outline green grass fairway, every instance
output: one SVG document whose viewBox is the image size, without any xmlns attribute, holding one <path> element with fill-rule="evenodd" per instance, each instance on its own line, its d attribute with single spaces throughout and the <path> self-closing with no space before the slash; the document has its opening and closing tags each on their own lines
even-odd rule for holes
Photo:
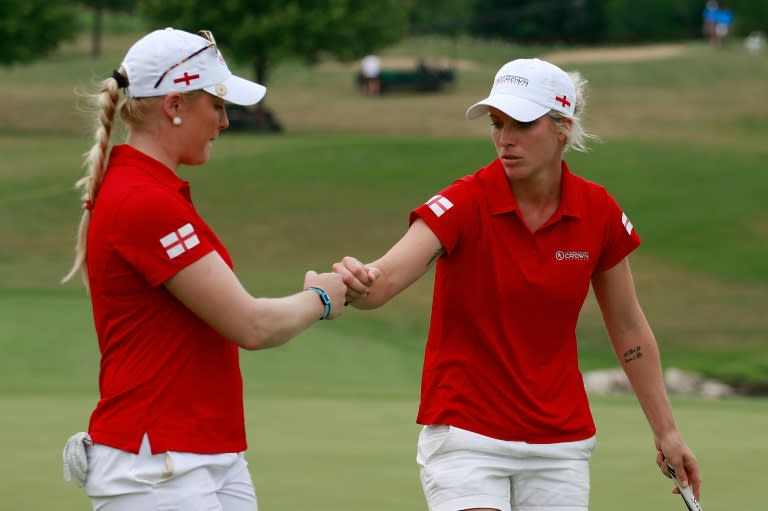
<svg viewBox="0 0 768 511">
<path fill-rule="evenodd" d="M 378 399 L 294 397 L 282 398 L 261 397 L 245 401 L 250 445 L 248 459 L 262 509 L 312 509 L 318 511 L 341 509 L 364 509 L 370 511 L 425 510 L 415 462 L 415 444 L 419 429 L 413 422 L 416 400 L 405 398 L 382 398 Z M 93 403 L 88 397 L 0 397 L 0 432 L 0 447 L 7 462 L 0 464 L 1 509 L 53 509 L 67 511 L 89 509 L 89 501 L 74 483 L 64 484 L 61 473 L 61 449 L 66 438 L 81 427 Z M 705 483 L 702 505 L 706 510 L 759 509 L 763 501 L 761 488 L 768 448 L 760 439 L 764 433 L 767 401 L 741 400 L 715 403 L 687 400 L 675 402 L 678 420 L 698 449 Z M 654 462 L 655 452 L 646 424 L 635 402 L 629 398 L 601 398 L 592 400 L 600 438 L 592 462 L 592 486 L 591 511 L 635 511 L 683 509 L 680 497 L 669 493 L 673 484 L 658 472 Z"/>
<path fill-rule="evenodd" d="M 591 154 L 568 157 L 574 171 L 605 184 L 625 208 L 645 242 L 632 257 L 640 298 L 653 325 L 667 363 L 732 380 L 758 380 L 768 375 L 768 317 L 763 313 L 768 299 L 768 240 L 761 231 L 768 183 L 762 168 L 763 146 L 715 149 L 664 142 L 618 140 L 597 146 Z M 323 135 L 290 135 L 263 138 L 231 133 L 217 141 L 212 161 L 204 167 L 183 169 L 183 176 L 191 181 L 198 208 L 230 248 L 238 275 L 255 295 L 285 295 L 299 289 L 305 269 L 323 270 L 346 254 L 370 260 L 386 250 L 406 229 L 408 212 L 465 172 L 489 161 L 489 144 L 486 140 L 434 139 L 410 140 L 390 137 Z M 53 389 L 81 391 L 95 381 L 96 356 L 88 300 L 78 281 L 63 286 L 56 283 L 69 267 L 75 227 L 80 210 L 70 184 L 78 173 L 76 148 L 85 143 L 74 137 L 0 138 L 6 149 L 0 170 L 0 227 L 5 233 L 0 252 L 0 299 L 9 305 L 0 310 L 0 348 L 9 354 L 0 358 L 0 389 L 19 391 Z M 415 382 L 431 298 L 431 276 L 427 276 L 383 309 L 368 313 L 352 310 L 340 321 L 324 324 L 305 334 L 311 338 L 327 331 L 334 338 L 366 338 L 369 345 L 394 347 L 408 358 L 409 384 Z M 579 325 L 584 369 L 616 365 L 594 302 L 590 297 Z M 366 348 L 352 354 L 331 339 L 326 360 L 350 359 L 349 370 L 367 359 Z M 317 374 L 313 382 L 320 389 L 348 373 L 310 367 L 303 374 Z M 53 338 L 60 340 L 50 351 L 51 358 L 33 359 L 38 347 L 28 341 Z M 85 372 L 57 363 L 61 359 L 74 359 Z M 717 171 L 726 160 L 730 172 Z M 313 352 L 305 361 L 309 365 L 318 354 Z M 286 357 L 288 367 L 296 363 L 296 358 Z M 653 166 L 649 166 L 646 155 L 653 154 Z"/>
<path fill-rule="evenodd" d="M 564 69 L 581 69 L 593 86 L 585 124 L 605 140 L 589 154 L 566 155 L 573 171 L 606 186 L 626 210 L 644 242 L 631 259 L 641 302 L 658 338 L 664 364 L 751 386 L 768 381 L 768 171 L 768 102 L 764 101 L 768 58 L 749 56 L 735 46 L 718 52 L 702 43 L 681 46 L 675 57 L 658 60 L 561 62 Z M 354 65 L 326 61 L 313 68 L 287 61 L 274 70 L 266 99 L 288 131 L 278 136 L 226 133 L 215 142 L 212 160 L 204 167 L 182 169 L 181 176 L 191 182 L 197 208 L 230 249 L 238 276 L 255 296 L 287 295 L 300 289 L 306 269 L 326 270 L 345 254 L 368 260 L 378 256 L 405 232 L 409 211 L 458 178 L 489 162 L 494 156 L 486 121 L 465 121 L 465 107 L 487 94 L 493 74 L 509 58 L 549 52 L 489 43 L 412 39 L 384 52 L 387 58 L 450 57 L 459 67 L 457 86 L 440 94 L 364 97 L 353 88 Z M 80 156 L 91 145 L 74 91 L 111 72 L 134 37 L 126 34 L 106 39 L 104 57 L 90 59 L 84 38 L 40 62 L 4 70 L 0 79 L 0 450 L 0 510 L 89 510 L 89 502 L 80 489 L 62 481 L 61 450 L 67 437 L 85 427 L 97 398 L 98 355 L 88 298 L 79 283 L 58 284 L 70 265 L 75 231 L 81 210 L 72 186 L 81 173 Z M 431 274 L 381 309 L 369 312 L 349 310 L 337 321 L 320 323 L 279 349 L 243 355 L 250 465 L 262 510 L 425 510 L 415 463 L 416 415 L 421 363 L 431 301 Z M 701 461 L 705 485 L 702 503 L 706 510 L 760 509 L 768 446 L 764 438 L 768 417 L 768 399 L 705 401 L 672 396 L 678 422 Z M 592 511 L 683 510 L 683 503 L 657 469 L 650 431 L 633 397 L 593 399 L 599 442 L 592 464 Z M 593 297 L 588 299 L 578 326 L 582 370 L 617 366 Z"/>
</svg>

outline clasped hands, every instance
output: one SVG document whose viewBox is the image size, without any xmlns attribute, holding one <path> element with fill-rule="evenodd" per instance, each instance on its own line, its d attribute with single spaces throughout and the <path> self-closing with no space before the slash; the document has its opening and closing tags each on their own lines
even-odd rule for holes
<svg viewBox="0 0 768 511">
<path fill-rule="evenodd" d="M 382 274 L 377 268 L 367 266 L 355 258 L 347 256 L 340 261 L 332 265 L 332 272 L 320 273 L 311 270 L 306 272 L 304 282 L 304 290 L 313 287 L 324 290 L 331 299 L 331 311 L 326 319 L 333 319 L 341 314 L 343 308 L 339 304 L 347 305 L 369 294 L 371 285 Z"/>
</svg>

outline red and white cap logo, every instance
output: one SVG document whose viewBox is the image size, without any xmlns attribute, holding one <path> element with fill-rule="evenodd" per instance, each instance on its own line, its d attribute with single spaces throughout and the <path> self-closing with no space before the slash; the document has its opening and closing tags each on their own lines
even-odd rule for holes
<svg viewBox="0 0 768 511">
<path fill-rule="evenodd" d="M 474 119 L 488 112 L 490 107 L 496 108 L 519 122 L 530 122 L 554 110 L 571 119 L 575 113 L 575 87 L 569 75 L 554 64 L 535 58 L 533 59 L 519 59 L 509 62 L 500 68 L 496 75 L 489 96 L 469 107 L 465 115 L 470 119 Z"/>
<path fill-rule="evenodd" d="M 254 104 L 260 101 L 266 93 L 266 88 L 262 85 L 236 76 L 231 73 L 215 42 L 199 35 L 171 28 L 156 30 L 139 39 L 128 51 L 122 63 L 129 84 L 125 91 L 128 96 L 137 98 L 162 96 L 175 92 L 189 92 L 202 89 L 229 102 L 245 106 Z"/>
</svg>

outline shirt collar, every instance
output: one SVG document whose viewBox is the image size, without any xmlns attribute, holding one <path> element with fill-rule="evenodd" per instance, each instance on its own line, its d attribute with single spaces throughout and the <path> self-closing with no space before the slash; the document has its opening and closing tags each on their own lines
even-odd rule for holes
<svg viewBox="0 0 768 511">
<path fill-rule="evenodd" d="M 564 159 L 561 164 L 562 176 L 562 184 L 561 203 L 555 215 L 568 216 L 579 218 L 583 216 L 584 206 L 583 200 L 579 200 L 584 196 L 580 192 L 583 183 L 578 177 L 572 174 Z"/>
<path fill-rule="evenodd" d="M 517 211 L 519 207 L 500 160 L 497 159 L 489 165 L 478 172 L 478 176 L 483 184 L 487 198 L 491 214 L 502 214 Z M 577 176 L 571 173 L 564 159 L 561 163 L 562 180 L 561 184 L 562 188 L 561 201 L 551 220 L 554 221 L 563 216 L 581 217 L 583 213 L 583 205 L 578 193 L 580 181 Z"/>
<path fill-rule="evenodd" d="M 188 193 L 189 189 L 189 182 L 178 177 L 174 171 L 159 161 L 127 144 L 122 144 L 113 146 L 110 156 L 110 162 L 115 161 L 118 166 L 128 166 L 141 172 L 164 187 L 175 190 Z"/>
</svg>

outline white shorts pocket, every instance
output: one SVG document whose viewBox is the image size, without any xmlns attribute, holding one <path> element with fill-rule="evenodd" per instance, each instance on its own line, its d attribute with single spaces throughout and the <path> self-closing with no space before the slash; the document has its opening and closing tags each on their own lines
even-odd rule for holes
<svg viewBox="0 0 768 511">
<path fill-rule="evenodd" d="M 441 425 L 427 425 L 423 427 L 419 435 L 417 447 L 417 455 L 416 460 L 419 465 L 422 466 L 439 452 L 441 448 L 445 445 L 451 430 L 451 426 L 439 424 Z"/>
</svg>

